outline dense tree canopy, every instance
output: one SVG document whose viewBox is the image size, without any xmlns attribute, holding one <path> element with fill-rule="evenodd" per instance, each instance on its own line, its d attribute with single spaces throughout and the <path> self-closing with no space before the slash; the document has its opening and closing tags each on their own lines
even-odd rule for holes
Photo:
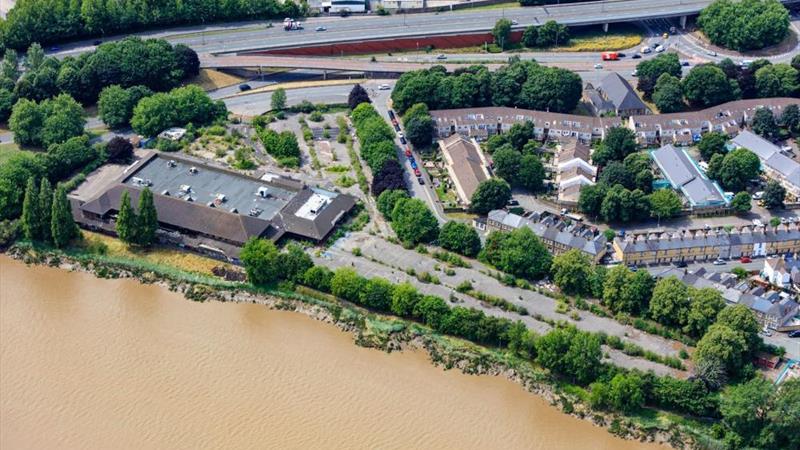
<svg viewBox="0 0 800 450">
<path fill-rule="evenodd" d="M 712 158 L 714 154 L 726 154 L 726 148 L 727 136 L 720 132 L 712 131 L 702 135 L 698 147 L 701 156 L 704 160 L 708 161 Z"/>
<path fill-rule="evenodd" d="M 652 95 L 652 99 L 660 113 L 670 113 L 683 111 L 686 106 L 683 99 L 683 92 L 681 83 L 679 78 L 675 77 L 668 73 L 664 73 L 659 76 L 656 82 Z"/>
<path fill-rule="evenodd" d="M 726 77 L 725 73 L 719 68 L 710 64 L 705 64 L 693 67 L 685 78 L 682 83 L 683 92 L 689 104 L 695 107 L 707 107 L 716 105 L 739 98 L 741 92 L 737 82 Z"/>
<path fill-rule="evenodd" d="M 40 147 L 44 147 L 63 142 L 70 138 L 83 134 L 85 123 L 85 114 L 80 104 L 67 94 L 61 94 L 54 98 L 45 100 L 39 103 L 25 99 L 20 100 L 14 107 L 9 122 L 9 127 L 14 133 L 14 141 L 21 145 Z"/>
<path fill-rule="evenodd" d="M 441 227 L 438 238 L 439 245 L 446 249 L 463 255 L 472 257 L 477 255 L 481 248 L 481 242 L 477 232 L 474 228 L 464 223 L 454 221 L 450 221 Z"/>
<path fill-rule="evenodd" d="M 497 44 L 501 49 L 505 49 L 510 43 L 512 22 L 508 19 L 502 18 L 497 20 L 491 32 L 495 44 Z"/>
<path fill-rule="evenodd" d="M 743 148 L 739 148 L 730 152 L 723 157 L 719 154 L 714 156 L 709 164 L 708 176 L 719 181 L 724 188 L 736 192 L 743 190 L 749 180 L 757 177 L 760 171 L 760 162 L 757 156 L 749 150 Z"/>
<path fill-rule="evenodd" d="M 786 190 L 782 185 L 775 180 L 770 180 L 765 188 L 763 198 L 762 200 L 766 208 L 771 209 L 781 208 L 784 206 L 784 202 L 786 195 Z"/>
<path fill-rule="evenodd" d="M 538 237 L 527 226 L 508 232 L 493 232 L 489 234 L 481 255 L 483 259 L 501 270 L 516 276 L 533 279 L 538 279 L 548 274 L 551 264 L 552 257 L 547 249 Z"/>
<path fill-rule="evenodd" d="M 360 84 L 355 84 L 351 90 L 348 96 L 348 107 L 352 110 L 362 103 L 372 103 L 367 92 Z"/>
<path fill-rule="evenodd" d="M 279 267 L 278 262 L 278 251 L 273 242 L 267 239 L 255 238 L 251 238 L 242 248 L 240 258 L 246 270 L 248 280 L 252 283 L 257 285 L 270 283 L 276 280 L 278 276 Z"/>
<path fill-rule="evenodd" d="M 407 191 L 404 189 L 397 189 L 395 190 L 385 190 L 378 195 L 377 202 L 377 207 L 383 216 L 389 220 L 391 220 L 392 212 L 396 203 L 401 199 L 406 199 L 409 197 Z"/>
<path fill-rule="evenodd" d="M 390 159 L 385 161 L 379 172 L 374 176 L 371 189 L 373 196 L 377 197 L 386 190 L 406 190 L 406 185 L 404 177 L 404 170 L 396 159 Z"/>
<path fill-rule="evenodd" d="M 622 161 L 630 154 L 636 151 L 637 147 L 633 131 L 625 127 L 613 127 L 607 130 L 605 137 L 593 154 L 592 157 L 593 162 L 598 165 L 605 165 L 612 161 Z"/>
<path fill-rule="evenodd" d="M 731 206 L 737 214 L 745 214 L 751 210 L 752 206 L 752 200 L 750 195 L 745 191 L 743 191 L 736 194 L 731 201 Z"/>
<path fill-rule="evenodd" d="M 751 125 L 753 132 L 769 140 L 776 138 L 780 132 L 777 122 L 771 110 L 766 108 L 758 108 L 755 113 Z"/>
<path fill-rule="evenodd" d="M 668 74 L 676 78 L 680 79 L 682 71 L 680 62 L 676 53 L 668 52 L 670 53 L 663 53 L 651 59 L 647 59 L 638 64 L 636 69 L 638 79 L 637 88 L 644 93 L 645 98 L 650 98 L 654 91 L 656 83 L 663 74 Z"/>
<path fill-rule="evenodd" d="M 740 51 L 759 49 L 771 45 L 779 43 L 787 35 L 789 27 L 789 14 L 785 7 L 777 0 L 716 0 L 702 11 L 697 21 L 698 25 L 711 42 L 725 47 Z"/>
<path fill-rule="evenodd" d="M 222 100 L 214 101 L 200 87 L 193 85 L 174 89 L 167 93 L 158 93 L 140 100 L 134 109 L 131 124 L 136 132 L 146 136 L 153 136 L 171 127 L 185 126 L 190 123 L 196 126 L 203 126 L 227 118 L 227 110 Z"/>
<path fill-rule="evenodd" d="M 582 83 L 579 75 L 564 69 L 542 66 L 534 62 L 517 60 L 491 74 L 485 66 L 475 66 L 448 73 L 438 66 L 425 70 L 409 72 L 401 76 L 392 93 L 393 104 L 397 111 L 403 113 L 414 104 L 423 102 L 432 110 L 441 109 L 487 106 L 514 106 L 527 109 L 548 110 L 555 112 L 571 112 L 576 106 L 582 94 Z"/>
<path fill-rule="evenodd" d="M 115 129 L 128 126 L 133 114 L 134 106 L 143 98 L 152 95 L 152 91 L 148 88 L 144 86 L 133 86 L 129 88 L 123 88 L 118 85 L 112 85 L 102 89 L 98 102 L 98 108 L 100 117 L 105 124 L 110 128 Z"/>
<path fill-rule="evenodd" d="M 651 210 L 651 214 L 659 219 L 670 218 L 676 215 L 681 211 L 683 204 L 679 195 L 671 189 L 661 189 L 654 192 L 649 196 Z"/>
<path fill-rule="evenodd" d="M 395 205 L 392 211 L 392 220 L 391 225 L 400 240 L 410 244 L 414 244 L 431 242 L 438 237 L 439 229 L 438 223 L 436 219 L 425 203 L 421 200 L 415 198 L 411 199 L 401 198 L 395 202 Z"/>
<path fill-rule="evenodd" d="M 563 291 L 568 294 L 575 295 L 591 295 L 592 261 L 588 256 L 577 249 L 573 249 L 560 255 L 554 257 L 551 270 L 555 284 Z"/>
<path fill-rule="evenodd" d="M 471 200 L 470 209 L 479 214 L 485 214 L 492 210 L 502 208 L 506 205 L 511 198 L 511 190 L 509 184 L 501 179 L 491 178 L 491 179 L 481 182 L 476 190 L 473 194 Z"/>
<path fill-rule="evenodd" d="M 293 1 L 259 0 L 244 0 L 236 2 L 225 2 L 218 0 L 202 0 L 187 2 L 172 0 L 144 3 L 138 0 L 123 0 L 116 2 L 105 2 L 97 0 L 18 0 L 8 13 L 3 29 L 2 47 L 22 49 L 35 41 L 44 43 L 59 42 L 80 37 L 109 35 L 167 25 L 188 24 L 201 24 L 219 21 L 244 19 L 248 20 L 290 17 L 297 17 L 303 13 L 303 8 Z"/>
</svg>

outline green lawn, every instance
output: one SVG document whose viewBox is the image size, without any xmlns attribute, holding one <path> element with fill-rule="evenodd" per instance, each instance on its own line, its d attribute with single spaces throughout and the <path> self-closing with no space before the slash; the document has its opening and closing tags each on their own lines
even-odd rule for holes
<svg viewBox="0 0 800 450">
<path fill-rule="evenodd" d="M 5 144 L 0 144 L 0 164 L 2 164 L 12 157 L 15 154 L 21 151 L 16 143 L 7 143 Z"/>
</svg>

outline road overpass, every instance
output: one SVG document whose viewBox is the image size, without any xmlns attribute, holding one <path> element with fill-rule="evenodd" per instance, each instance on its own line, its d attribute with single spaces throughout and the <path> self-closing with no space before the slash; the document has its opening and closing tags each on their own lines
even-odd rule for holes
<svg viewBox="0 0 800 450">
<path fill-rule="evenodd" d="M 332 17 L 309 18 L 305 21 L 303 30 L 285 31 L 279 22 L 271 27 L 266 22 L 186 27 L 171 30 L 135 33 L 139 36 L 164 38 L 173 43 L 184 43 L 199 53 L 239 53 L 257 51 L 269 51 L 341 43 L 445 35 L 452 35 L 489 32 L 499 18 L 507 18 L 518 22 L 513 28 L 518 31 L 530 25 L 538 25 L 550 20 L 573 26 L 586 25 L 598 25 L 637 21 L 656 18 L 677 18 L 695 15 L 712 0 L 609 0 L 584 3 L 472 11 L 466 10 L 437 13 L 354 16 L 346 18 Z M 91 40 L 65 45 L 60 55 L 78 54 L 92 49 Z M 799 4 L 800 0 L 783 0 L 787 4 Z M 327 31 L 315 32 L 317 26 L 326 26 Z M 124 36 L 105 39 L 110 41 Z"/>
</svg>

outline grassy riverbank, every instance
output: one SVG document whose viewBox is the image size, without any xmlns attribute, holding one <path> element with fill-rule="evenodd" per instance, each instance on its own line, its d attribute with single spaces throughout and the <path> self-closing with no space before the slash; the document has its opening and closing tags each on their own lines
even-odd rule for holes
<svg viewBox="0 0 800 450">
<path fill-rule="evenodd" d="M 421 348 L 428 352 L 433 363 L 447 369 L 456 368 L 470 374 L 501 375 L 540 395 L 564 412 L 607 428 L 614 434 L 630 439 L 668 443 L 678 448 L 698 442 L 710 442 L 707 437 L 708 425 L 682 416 L 645 407 L 636 414 L 625 416 L 615 413 L 593 411 L 588 404 L 589 393 L 587 389 L 564 381 L 531 361 L 518 357 L 506 349 L 481 346 L 465 340 L 440 334 L 418 323 L 372 312 L 313 289 L 283 283 L 268 287 L 257 287 L 245 282 L 227 281 L 212 275 L 211 268 L 226 264 L 169 248 L 159 248 L 147 251 L 131 251 L 111 238 L 86 232 L 84 240 L 64 251 L 22 242 L 11 248 L 8 254 L 27 263 L 44 264 L 89 272 L 104 278 L 134 278 L 142 282 L 160 284 L 195 301 L 215 300 L 229 302 L 258 303 L 274 309 L 293 310 L 332 324 L 353 334 L 358 345 L 391 351 L 406 348 Z M 714 448 L 703 444 L 700 448 Z"/>
</svg>

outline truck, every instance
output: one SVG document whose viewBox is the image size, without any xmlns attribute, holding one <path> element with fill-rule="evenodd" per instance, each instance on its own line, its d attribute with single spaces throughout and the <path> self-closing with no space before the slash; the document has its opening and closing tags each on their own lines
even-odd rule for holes
<svg viewBox="0 0 800 450">
<path fill-rule="evenodd" d="M 286 18 L 284 21 L 284 29 L 287 31 L 295 30 L 299 30 L 303 28 L 301 23 L 298 21 L 290 18 Z"/>
<path fill-rule="evenodd" d="M 602 60 L 605 61 L 614 61 L 619 59 L 619 55 L 618 52 L 603 52 L 601 55 Z"/>
</svg>

